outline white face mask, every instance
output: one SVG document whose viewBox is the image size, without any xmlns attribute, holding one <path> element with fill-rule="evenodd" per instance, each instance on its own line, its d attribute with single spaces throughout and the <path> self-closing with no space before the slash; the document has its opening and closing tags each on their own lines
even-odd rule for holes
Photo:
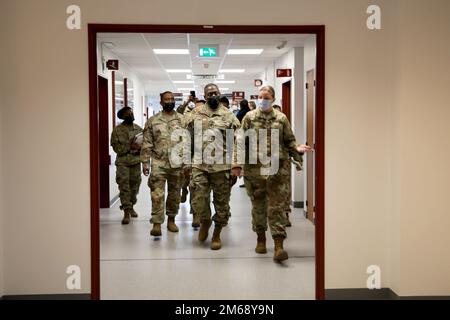
<svg viewBox="0 0 450 320">
<path fill-rule="evenodd" d="M 272 101 L 267 99 L 258 99 L 258 104 L 262 111 L 266 111 L 270 110 L 270 109 L 272 105 Z"/>
<path fill-rule="evenodd" d="M 235 110 L 233 111 L 238 110 L 238 106 L 237 105 L 233 105 L 232 108 L 232 110 Z"/>
<path fill-rule="evenodd" d="M 193 102 L 189 102 L 188 107 L 191 109 L 195 108 L 195 103 Z"/>
</svg>

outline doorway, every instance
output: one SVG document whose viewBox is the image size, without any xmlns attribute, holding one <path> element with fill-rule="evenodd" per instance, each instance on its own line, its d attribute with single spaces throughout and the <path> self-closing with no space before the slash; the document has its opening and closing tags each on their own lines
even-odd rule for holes
<svg viewBox="0 0 450 320">
<path fill-rule="evenodd" d="M 306 103 L 307 101 L 306 110 L 306 133 L 307 131 L 306 141 L 308 146 L 315 147 L 315 143 L 314 136 L 315 131 L 314 124 L 315 124 L 314 117 L 314 95 L 315 85 L 314 74 L 314 70 L 307 71 L 306 86 Z M 306 174 L 307 178 L 307 199 L 306 203 L 307 211 L 307 217 L 311 222 L 315 223 L 315 217 L 314 210 L 315 212 L 314 185 L 314 154 L 312 153 L 306 155 L 306 164 L 307 170 Z"/>
<path fill-rule="evenodd" d="M 292 123 L 291 118 L 291 82 L 293 81 L 287 81 L 282 84 L 282 111 L 286 116 L 290 123 Z"/>
<path fill-rule="evenodd" d="M 109 25 L 89 24 L 88 29 L 89 37 L 90 126 L 91 202 L 91 299 L 100 299 L 100 256 L 99 215 L 100 199 L 99 192 L 100 188 L 99 173 L 100 156 L 98 152 L 99 142 L 99 116 L 97 103 L 99 96 L 97 77 L 97 63 L 96 48 L 97 34 L 106 32 L 127 33 L 217 33 L 250 34 L 315 34 L 317 38 L 316 46 L 317 50 L 316 70 L 317 74 L 317 85 L 315 93 L 316 105 L 316 137 L 315 152 L 316 182 L 315 186 L 316 196 L 316 210 L 315 251 L 316 267 L 315 277 L 316 299 L 324 299 L 324 106 L 324 96 L 325 30 L 324 26 L 208 26 L 156 25 Z"/>
</svg>

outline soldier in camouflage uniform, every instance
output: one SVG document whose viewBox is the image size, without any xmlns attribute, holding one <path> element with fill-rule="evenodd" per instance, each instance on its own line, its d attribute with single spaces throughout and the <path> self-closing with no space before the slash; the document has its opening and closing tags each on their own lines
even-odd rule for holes
<svg viewBox="0 0 450 320">
<path fill-rule="evenodd" d="M 192 226 L 194 228 L 200 227 L 200 214 L 196 215 L 193 209 L 192 202 L 193 197 L 192 194 L 193 188 L 191 176 L 192 176 L 192 168 L 190 164 L 185 164 L 182 171 L 181 180 L 182 193 L 181 198 L 181 203 L 184 203 L 186 201 L 188 193 L 188 188 L 191 193 L 190 202 L 190 213 L 193 217 Z M 206 101 L 196 99 L 189 95 L 189 99 L 179 107 L 177 108 L 177 112 L 182 114 L 187 118 L 190 113 L 196 108 L 200 107 L 206 103 Z M 211 215 L 210 207 L 208 205 L 207 209 L 209 213 L 209 217 Z M 208 197 L 207 202 L 209 205 L 210 201 L 210 197 Z M 194 107 L 191 106 L 190 102 L 194 102 Z"/>
<path fill-rule="evenodd" d="M 151 160 L 151 172 L 148 181 L 148 185 L 151 190 L 152 212 L 151 222 L 153 227 L 150 233 L 153 236 L 162 236 L 161 225 L 165 219 L 164 213 L 166 212 L 168 219 L 167 227 L 170 232 L 178 232 L 179 230 L 175 223 L 175 218 L 178 212 L 180 199 L 180 187 L 181 163 L 173 163 L 170 159 L 172 148 L 177 142 L 171 141 L 172 132 L 182 129 L 182 122 L 183 116 L 173 110 L 175 106 L 175 101 L 173 93 L 169 92 L 165 92 L 161 94 L 161 99 L 160 103 L 164 110 L 148 119 L 144 129 L 144 139 L 141 152 L 141 160 L 143 164 L 143 169 L 144 175 L 148 176 L 150 169 L 150 158 Z M 168 195 L 164 205 L 166 181 L 168 186 Z"/>
<path fill-rule="evenodd" d="M 260 169 L 264 166 L 260 161 L 256 164 L 245 163 L 244 168 L 244 183 L 252 203 L 252 223 L 253 229 L 257 234 L 257 245 L 255 249 L 256 253 L 267 253 L 265 232 L 268 224 L 275 244 L 274 261 L 282 261 L 288 259 L 288 255 L 283 246 L 284 240 L 287 236 L 285 228 L 287 223 L 286 208 L 288 189 L 286 182 L 291 174 L 290 165 L 290 153 L 300 156 L 311 148 L 297 145 L 289 122 L 284 114 L 271 108 L 275 97 L 274 89 L 267 85 L 259 91 L 259 108 L 247 113 L 242 122 L 242 130 L 255 129 L 259 140 L 259 129 L 266 129 L 269 135 L 272 130 L 277 129 L 279 134 L 279 148 L 278 153 L 279 168 L 276 173 L 263 175 Z M 232 171 L 234 175 L 240 175 L 242 164 L 237 163 L 236 156 Z M 255 152 L 255 148 L 265 141 L 258 141 L 258 145 L 246 145 L 247 152 Z M 271 153 L 275 152 L 271 148 L 271 140 L 269 136 L 267 150 Z"/>
<path fill-rule="evenodd" d="M 115 163 L 116 167 L 116 181 L 120 191 L 119 195 L 121 203 L 120 209 L 124 211 L 124 215 L 121 224 L 129 224 L 131 217 L 137 217 L 138 215 L 133 208 L 137 201 L 137 196 L 141 180 L 141 163 L 139 155 L 140 146 L 133 142 L 136 135 L 142 132 L 142 128 L 133 123 L 134 119 L 133 110 L 129 107 L 123 107 L 117 114 L 118 118 L 124 120 L 122 123 L 114 128 L 111 137 L 111 145 L 117 156 Z"/>
<path fill-rule="evenodd" d="M 194 161 L 192 165 L 192 183 L 193 187 L 192 198 L 192 204 L 195 214 L 201 214 L 201 225 L 198 237 L 199 241 L 203 242 L 207 239 L 209 230 L 212 223 L 208 200 L 211 190 L 213 191 L 213 201 L 216 212 L 212 219 L 215 225 L 211 243 L 211 249 L 216 250 L 221 249 L 221 242 L 220 235 L 222 228 L 227 225 L 230 214 L 230 209 L 229 205 L 230 197 L 230 188 L 224 186 L 230 184 L 230 175 L 231 163 L 227 162 L 226 129 L 237 129 L 240 125 L 239 120 L 227 109 L 219 103 L 220 91 L 216 84 L 207 84 L 204 89 L 204 95 L 207 100 L 206 104 L 193 110 L 189 116 L 185 119 L 186 128 L 190 131 L 194 146 Z M 204 132 L 209 129 L 218 130 L 223 140 L 222 150 L 216 149 L 217 155 L 223 158 L 223 164 L 215 163 L 209 164 L 204 161 L 196 161 L 198 153 L 204 154 L 205 151 L 211 143 L 211 141 L 200 136 L 195 136 L 194 128 L 199 125 Z"/>
</svg>

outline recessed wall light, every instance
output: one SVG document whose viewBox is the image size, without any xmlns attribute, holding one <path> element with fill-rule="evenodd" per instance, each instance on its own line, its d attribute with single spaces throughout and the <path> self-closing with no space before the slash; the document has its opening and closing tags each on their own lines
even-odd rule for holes
<svg viewBox="0 0 450 320">
<path fill-rule="evenodd" d="M 153 49 L 153 52 L 156 54 L 168 54 L 183 55 L 187 55 L 189 54 L 189 50 L 187 49 Z"/>
<path fill-rule="evenodd" d="M 245 69 L 223 69 L 219 70 L 219 73 L 241 73 L 245 72 Z"/>
<path fill-rule="evenodd" d="M 227 52 L 228 55 L 258 55 L 262 53 L 263 51 L 263 49 L 229 49 Z"/>
<path fill-rule="evenodd" d="M 166 72 L 171 73 L 190 73 L 192 72 L 191 69 L 166 69 Z"/>
<path fill-rule="evenodd" d="M 220 84 L 233 84 L 237 81 L 233 80 L 218 80 L 216 81 L 215 82 L 215 83 Z"/>
</svg>

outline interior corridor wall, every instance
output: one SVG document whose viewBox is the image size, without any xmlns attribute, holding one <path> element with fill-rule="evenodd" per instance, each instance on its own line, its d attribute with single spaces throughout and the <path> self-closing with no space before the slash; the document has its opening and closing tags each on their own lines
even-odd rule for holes
<svg viewBox="0 0 450 320">
<path fill-rule="evenodd" d="M 5 240 L 4 223 L 5 208 L 4 201 L 4 159 L 4 139 L 5 135 L 3 131 L 4 126 L 3 123 L 5 120 L 5 116 L 4 109 L 6 105 L 3 99 L 6 95 L 5 89 L 6 87 L 5 81 L 7 80 L 6 77 L 0 77 L 0 299 L 4 293 L 4 268 L 5 270 L 4 255 Z M 0 50 L 0 67 L 3 71 L 4 64 L 7 63 L 6 59 L 6 55 L 4 50 Z M 0 28 L 0 41 L 3 42 L 6 38 L 7 33 L 6 28 Z M 0 21 L 4 19 L 6 12 L 5 14 L 4 6 L 3 2 L 0 2 Z"/>
<path fill-rule="evenodd" d="M 271 15 L 254 15 L 261 2 L 231 0 L 213 16 L 199 15 L 210 2 L 203 0 L 176 3 L 182 17 L 172 15 L 173 3 L 169 1 L 78 0 L 82 15 L 82 30 L 68 30 L 65 26 L 69 0 L 1 1 L 4 16 L 0 24 L 8 33 L 2 44 L 6 62 L 3 68 L 4 104 L 12 107 L 5 110 L 2 142 L 4 183 L 3 198 L 8 200 L 3 209 L 15 213 L 4 217 L 5 244 L 4 249 L 4 294 L 75 293 L 65 288 L 67 265 L 78 264 L 82 271 L 82 293 L 90 291 L 89 110 L 87 23 L 176 24 L 238 24 L 271 25 L 277 22 L 288 25 L 326 24 L 326 37 L 325 192 L 325 288 L 365 288 L 367 278 L 367 266 L 376 264 L 382 269 L 382 287 L 396 283 L 398 292 L 407 294 L 444 292 L 448 263 L 440 255 L 450 241 L 450 233 L 442 231 L 448 223 L 446 196 L 443 192 L 448 189 L 448 149 L 441 137 L 448 136 L 448 128 L 444 122 L 448 117 L 449 91 L 443 87 L 448 75 L 448 48 L 444 40 L 449 25 L 444 13 L 449 12 L 447 1 L 399 1 L 406 9 L 394 14 L 396 1 L 377 0 L 382 9 L 382 30 L 372 31 L 366 28 L 366 11 L 369 1 L 353 0 L 283 0 L 265 3 L 265 11 Z M 400 231 L 398 264 L 390 253 L 390 237 Z M 428 154 L 418 152 L 414 146 L 427 140 L 441 143 Z M 407 28 L 408 22 L 418 17 L 422 23 L 411 30 L 419 31 L 421 46 L 414 46 L 415 33 Z M 424 48 L 434 56 L 427 62 L 411 52 L 412 48 Z M 418 91 L 417 74 L 424 74 L 426 69 L 432 80 Z M 430 175 L 416 171 L 424 164 L 426 156 L 434 166 Z M 400 42 L 390 41 L 389 37 L 397 28 L 396 19 L 400 19 Z M 423 116 L 426 112 L 432 122 L 417 136 L 417 125 L 425 124 Z M 427 252 L 420 240 L 431 239 L 438 245 Z M 425 258 L 410 269 L 416 252 L 425 253 Z M 423 210 L 425 205 L 413 199 L 423 200 L 425 194 L 430 200 L 430 211 Z M 394 79 L 398 71 L 399 80 L 394 113 Z M 396 52 L 403 61 L 395 69 L 391 61 Z M 431 100 L 439 103 L 423 104 L 425 91 Z M 417 182 L 428 188 L 422 193 L 417 192 Z M 442 66 L 426 68 L 431 62 L 440 61 Z M 397 224 L 391 224 L 391 218 L 400 212 Z M 433 273 L 441 280 L 429 281 Z M 432 212 L 435 216 L 425 216 L 423 212 Z M 436 34 L 430 26 L 440 27 Z M 397 133 L 395 141 L 390 135 Z"/>
<path fill-rule="evenodd" d="M 306 84 L 307 78 L 307 72 L 311 70 L 316 69 L 316 60 L 317 56 L 316 51 L 316 35 L 311 35 L 305 39 L 304 44 L 304 60 L 303 87 L 304 89 Z M 303 95 L 303 106 L 304 104 L 303 113 L 303 131 L 304 139 L 303 143 L 306 142 L 307 134 L 307 100 L 306 89 Z M 303 158 L 303 173 L 304 177 L 303 182 L 303 187 L 305 191 L 304 196 L 305 201 L 304 206 L 306 209 L 306 201 L 314 201 L 314 199 L 307 199 L 307 171 L 308 173 L 307 159 L 308 155 Z M 315 188 L 315 179 L 313 179 L 313 188 Z M 315 172 L 313 172 L 313 176 L 315 176 Z M 315 113 L 314 116 L 315 119 Z"/>
<path fill-rule="evenodd" d="M 133 84 L 134 94 L 134 109 L 135 123 L 143 128 L 145 124 L 144 114 L 145 110 L 142 101 L 142 96 L 145 96 L 144 88 L 145 86 L 137 71 L 131 68 L 119 57 L 103 45 L 98 40 L 97 47 L 97 69 L 98 75 L 108 79 L 108 108 L 109 138 L 113 130 L 112 125 L 113 118 L 112 109 L 112 71 L 108 70 L 106 67 L 102 68 L 102 54 L 105 62 L 110 59 L 119 59 L 119 69 L 116 73 L 116 78 L 119 73 L 123 77 L 131 80 Z M 111 146 L 109 146 L 109 152 L 111 157 L 110 178 L 110 199 L 117 197 L 119 193 L 119 189 L 115 180 L 115 169 L 114 162 L 116 158 L 116 155 Z"/>
<path fill-rule="evenodd" d="M 449 123 L 450 115 L 450 41 L 449 43 L 450 22 L 448 15 L 450 11 L 450 2 L 445 0 L 433 1 L 411 1 L 399 0 L 396 7 L 398 28 L 392 40 L 397 46 L 394 63 L 396 77 L 392 80 L 395 91 L 395 102 L 392 114 L 394 147 L 392 167 L 393 179 L 391 191 L 395 215 L 391 216 L 391 241 L 390 258 L 394 275 L 393 287 L 399 295 L 450 295 L 450 258 L 448 246 L 450 242 L 450 209 L 448 203 L 448 195 L 450 188 L 450 127 Z"/>
<path fill-rule="evenodd" d="M 265 70 L 260 74 L 260 79 L 263 79 L 263 85 L 270 85 L 274 87 L 275 91 L 275 104 L 282 105 L 282 84 L 291 81 L 291 126 L 298 143 L 304 143 L 305 139 L 303 125 L 303 101 L 304 89 L 303 85 L 304 69 L 303 47 L 291 49 L 282 56 L 266 66 Z M 292 174 L 292 200 L 295 202 L 304 202 L 304 173 L 296 171 L 293 167 Z M 293 76 L 280 78 L 276 77 L 276 69 L 281 68 L 289 68 L 293 70 Z"/>
<path fill-rule="evenodd" d="M 3 163 L 3 148 L 1 147 L 0 150 L 0 299 L 3 295 L 4 281 L 4 249 L 5 243 L 4 234 L 4 216 L 5 212 L 4 207 L 4 200 L 3 193 L 4 195 Z M 3 126 L 2 122 L 4 121 L 3 110 L 4 105 L 3 104 L 2 99 L 0 99 L 0 147 L 3 146 L 3 137 L 4 135 L 2 130 Z M 0 97 L 3 97 L 4 95 L 2 83 L 0 83 Z M 2 57 L 0 52 L 0 57 L 1 61 L 4 61 Z"/>
</svg>

